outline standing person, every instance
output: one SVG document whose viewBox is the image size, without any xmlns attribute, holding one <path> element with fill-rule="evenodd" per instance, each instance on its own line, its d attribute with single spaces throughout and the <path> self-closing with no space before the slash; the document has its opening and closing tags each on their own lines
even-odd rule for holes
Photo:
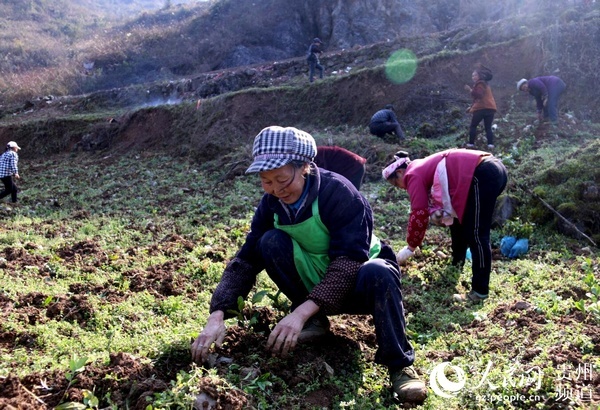
<svg viewBox="0 0 600 410">
<path fill-rule="evenodd" d="M 319 78 L 322 79 L 323 77 L 324 67 L 320 64 L 320 60 L 319 58 L 322 52 L 322 48 L 323 44 L 319 38 L 314 38 L 313 41 L 309 47 L 307 60 L 309 68 L 309 81 L 312 83 L 314 80 L 314 75 L 315 69 L 319 70 Z"/>
<path fill-rule="evenodd" d="M 233 316 L 228 312 L 236 308 L 238 297 L 247 297 L 259 274 L 263 269 L 291 302 L 291 312 L 274 327 L 267 340 L 266 348 L 276 355 L 285 356 L 300 343 L 309 343 L 329 333 L 329 315 L 347 313 L 372 315 L 379 348 L 375 356 L 375 361 L 388 367 L 394 392 L 402 401 L 423 401 L 428 391 L 412 367 L 415 353 L 406 336 L 399 268 L 393 250 L 374 236 L 372 211 L 366 199 L 343 177 L 315 166 L 316 145 L 312 135 L 295 128 L 273 126 L 263 129 L 254 139 L 253 162 L 245 173 L 258 173 L 265 192 L 256 210 L 245 243 L 227 266 L 211 300 L 210 313 L 205 327 L 191 346 L 192 360 L 205 363 L 212 345 L 220 346 L 226 335 L 224 319 Z"/>
<path fill-rule="evenodd" d="M 404 140 L 405 136 L 396 116 L 393 105 L 387 103 L 384 108 L 376 112 L 372 117 L 370 121 L 369 128 L 371 134 L 376 136 L 382 138 L 388 133 L 393 133 L 398 137 L 400 141 Z"/>
<path fill-rule="evenodd" d="M 4 153 L 0 157 L 0 176 L 5 188 L 0 194 L 0 199 L 5 197 L 11 194 L 12 203 L 17 203 L 17 198 L 18 188 L 15 183 L 15 179 L 20 179 L 18 171 L 18 163 L 19 159 L 18 152 L 20 148 L 15 141 L 10 141 L 7 145 Z"/>
<path fill-rule="evenodd" d="M 337 173 L 345 177 L 355 186 L 357 190 L 360 190 L 366 170 L 366 159 L 353 152 L 338 146 L 318 146 L 316 155 L 314 161 L 318 167 Z"/>
<path fill-rule="evenodd" d="M 517 89 L 530 94 L 535 98 L 536 102 L 538 118 L 540 122 L 548 118 L 555 125 L 558 121 L 558 104 L 561 94 L 566 90 L 566 85 L 563 80 L 556 76 L 541 76 L 529 80 L 525 79 L 518 80 Z"/>
<path fill-rule="evenodd" d="M 406 152 L 398 152 L 395 156 L 395 161 L 385 168 L 382 172 L 383 177 L 394 186 L 407 190 L 410 200 L 411 209 L 407 231 L 407 245 L 397 253 L 397 261 L 403 265 L 414 253 L 415 249 L 421 245 L 430 221 L 440 225 L 450 226 L 453 258 L 452 263 L 455 267 L 464 265 L 467 249 L 470 248 L 472 256 L 472 276 L 471 291 L 465 295 L 454 295 L 455 300 L 462 301 L 480 302 L 488 298 L 492 258 L 490 239 L 492 218 L 497 198 L 505 188 L 507 181 L 507 171 L 501 161 L 489 153 L 475 150 L 459 149 L 449 149 L 412 162 Z"/>
<path fill-rule="evenodd" d="M 469 113 L 472 113 L 472 118 L 469 130 L 469 141 L 467 145 L 468 148 L 473 148 L 475 143 L 475 139 L 477 135 L 477 127 L 483 119 L 488 148 L 494 149 L 494 137 L 492 129 L 493 120 L 497 109 L 495 100 L 493 96 L 491 88 L 487 83 L 492 79 L 493 75 L 490 69 L 480 64 L 479 64 L 472 73 L 473 86 L 465 85 L 464 89 L 469 92 L 473 100 L 472 104 L 468 110 Z"/>
</svg>

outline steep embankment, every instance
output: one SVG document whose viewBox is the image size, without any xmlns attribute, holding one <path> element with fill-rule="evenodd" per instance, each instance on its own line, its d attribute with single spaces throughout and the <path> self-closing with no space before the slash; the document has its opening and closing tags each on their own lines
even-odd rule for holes
<svg viewBox="0 0 600 410">
<path fill-rule="evenodd" d="M 74 149 L 102 149 L 109 148 L 150 149 L 176 145 L 178 150 L 199 158 L 214 158 L 251 139 L 262 127 L 276 123 L 318 128 L 343 124 L 355 127 L 365 126 L 372 112 L 387 102 L 394 104 L 409 134 L 429 138 L 454 132 L 466 127 L 464 110 L 470 101 L 462 86 L 469 82 L 473 65 L 479 61 L 492 68 L 495 75 L 491 83 L 498 105 L 497 120 L 510 118 L 510 114 L 533 111 L 531 99 L 514 88 L 518 79 L 535 75 L 558 73 L 570 87 L 562 100 L 562 112 L 569 112 L 580 120 L 599 121 L 600 115 L 596 109 L 600 104 L 600 96 L 592 92 L 589 85 L 600 83 L 597 67 L 600 62 L 600 17 L 582 22 L 551 27 L 541 33 L 491 45 L 477 47 L 470 51 L 436 51 L 451 43 L 455 49 L 466 48 L 470 41 L 461 34 L 407 40 L 393 44 L 381 44 L 352 51 L 332 53 L 322 58 L 328 67 L 326 80 L 309 85 L 306 80 L 306 66 L 303 59 L 217 72 L 179 82 L 118 89 L 83 96 L 36 102 L 26 110 L 19 109 L 5 114 L 0 129 L 0 141 L 18 140 L 23 147 L 23 158 Z M 385 77 L 384 63 L 391 50 L 405 47 L 415 49 L 420 58 L 415 77 L 403 84 L 394 84 Z"/>
</svg>

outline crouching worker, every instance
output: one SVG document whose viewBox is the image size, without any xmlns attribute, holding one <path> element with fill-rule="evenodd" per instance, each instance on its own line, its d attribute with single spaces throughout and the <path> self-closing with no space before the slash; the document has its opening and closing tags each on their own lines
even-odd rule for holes
<svg viewBox="0 0 600 410">
<path fill-rule="evenodd" d="M 238 296 L 247 297 L 258 275 L 263 269 L 291 302 L 291 312 L 274 326 L 265 347 L 275 355 L 285 356 L 299 344 L 313 342 L 330 331 L 327 316 L 344 313 L 373 315 L 378 346 L 375 361 L 389 368 L 392 387 L 399 400 L 419 402 L 426 398 L 426 388 L 413 369 L 414 351 L 407 338 L 400 281 L 400 272 L 393 250 L 374 236 L 372 211 L 367 201 L 348 180 L 314 165 L 316 145 L 312 136 L 296 128 L 272 126 L 264 129 L 255 137 L 253 149 L 253 162 L 245 173 L 258 173 L 265 193 L 256 210 L 245 243 L 228 265 L 212 297 L 207 324 L 191 347 L 192 360 L 204 363 L 213 344 L 220 346 L 226 335 L 224 320 L 231 316 L 226 312 L 236 308 Z"/>
</svg>

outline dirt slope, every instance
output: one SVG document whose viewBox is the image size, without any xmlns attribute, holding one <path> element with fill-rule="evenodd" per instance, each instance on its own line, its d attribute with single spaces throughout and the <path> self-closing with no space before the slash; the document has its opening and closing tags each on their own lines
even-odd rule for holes
<svg viewBox="0 0 600 410">
<path fill-rule="evenodd" d="M 452 44 L 455 50 L 474 47 L 462 34 L 413 39 L 391 44 L 380 44 L 359 49 L 332 53 L 322 57 L 326 68 L 326 80 L 309 85 L 306 76 L 307 67 L 303 58 L 211 73 L 176 83 L 160 83 L 65 98 L 28 102 L 26 106 L 5 108 L 0 126 L 0 144 L 17 139 L 22 145 L 24 158 L 65 150 L 115 147 L 147 149 L 177 142 L 182 151 L 201 157 L 227 152 L 242 140 L 248 142 L 262 127 L 276 123 L 314 128 L 343 124 L 361 127 L 366 125 L 372 112 L 387 103 L 394 103 L 409 134 L 431 138 L 465 126 L 468 119 L 464 112 L 470 101 L 462 86 L 469 82 L 473 65 L 480 61 L 493 69 L 495 75 L 491 83 L 498 106 L 498 119 L 514 113 L 532 112 L 532 100 L 515 89 L 518 78 L 558 73 L 568 85 L 568 90 L 561 103 L 561 112 L 571 114 L 580 120 L 599 121 L 600 98 L 589 86 L 600 83 L 600 76 L 594 67 L 600 66 L 600 16 L 577 23 L 551 27 L 541 33 L 467 51 L 445 50 L 443 44 Z M 414 78 L 404 84 L 394 84 L 385 77 L 384 63 L 392 50 L 405 47 L 413 48 L 420 59 Z M 147 126 L 160 118 L 160 126 Z"/>
</svg>

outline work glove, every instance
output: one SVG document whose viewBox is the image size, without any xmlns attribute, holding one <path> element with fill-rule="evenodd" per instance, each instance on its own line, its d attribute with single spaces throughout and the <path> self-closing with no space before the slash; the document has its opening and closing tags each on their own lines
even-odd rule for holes
<svg viewBox="0 0 600 410">
<path fill-rule="evenodd" d="M 398 265 L 402 265 L 406 264 L 407 260 L 414 255 L 414 252 L 409 249 L 408 246 L 403 247 L 396 255 Z"/>
<path fill-rule="evenodd" d="M 508 256 L 510 258 L 515 258 L 525 254 L 528 250 L 528 239 L 525 239 L 521 238 L 523 239 L 518 239 L 514 245 L 510 250 L 510 252 Z"/>
<path fill-rule="evenodd" d="M 510 251 L 515 244 L 517 240 L 518 239 L 512 236 L 506 236 L 504 237 L 503 237 L 500 243 L 500 249 L 502 254 L 506 257 L 508 257 L 510 253 Z"/>
</svg>

